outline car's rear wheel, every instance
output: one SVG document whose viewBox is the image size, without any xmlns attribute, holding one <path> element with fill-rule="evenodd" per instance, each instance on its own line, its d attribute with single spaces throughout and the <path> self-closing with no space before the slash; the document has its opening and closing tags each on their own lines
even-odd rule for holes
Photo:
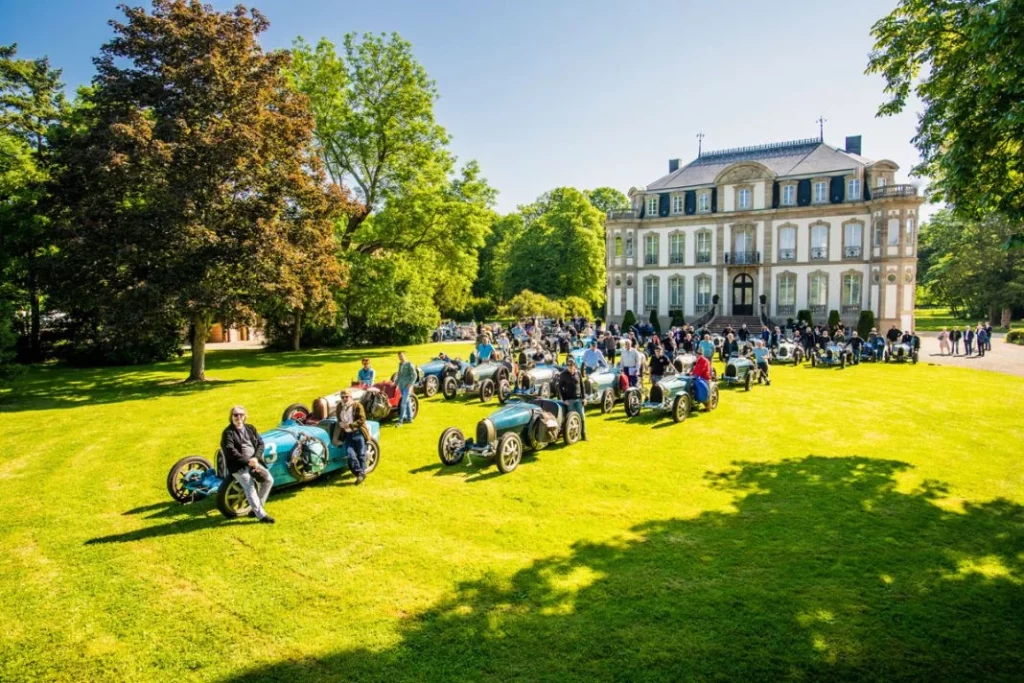
<svg viewBox="0 0 1024 683">
<path fill-rule="evenodd" d="M 457 396 L 458 390 L 458 384 L 456 379 L 452 376 L 444 377 L 442 388 L 442 392 L 445 399 L 453 399 Z"/>
<path fill-rule="evenodd" d="M 510 397 L 512 392 L 511 383 L 506 379 L 502 379 L 498 386 L 497 394 L 499 402 L 504 405 Z"/>
<path fill-rule="evenodd" d="M 200 456 L 188 456 L 177 461 L 170 470 L 167 477 L 167 489 L 173 499 L 181 504 L 195 501 L 196 494 L 188 490 L 187 483 L 190 478 L 194 478 L 213 467 L 208 460 Z"/>
<path fill-rule="evenodd" d="M 748 369 L 744 382 L 745 391 L 750 391 L 753 381 L 753 369 Z"/>
<path fill-rule="evenodd" d="M 717 386 L 712 386 L 709 392 L 709 407 L 711 411 L 717 408 L 719 400 L 719 391 Z"/>
<path fill-rule="evenodd" d="M 456 465 L 462 461 L 464 457 L 464 451 L 462 450 L 465 445 L 465 438 L 463 433 L 459 428 L 452 427 L 445 430 L 440 437 L 438 445 L 438 451 L 439 457 L 442 463 L 447 466 L 451 466 Z"/>
<path fill-rule="evenodd" d="M 607 414 L 613 410 L 615 402 L 615 395 L 613 389 L 608 388 L 604 391 L 602 396 L 601 407 L 602 413 Z"/>
<path fill-rule="evenodd" d="M 423 386 L 424 388 L 424 396 L 428 398 L 432 397 L 438 393 L 440 387 L 438 377 L 434 375 L 430 375 L 425 378 Z"/>
<path fill-rule="evenodd" d="M 518 434 L 511 432 L 506 432 L 498 441 L 496 462 L 498 469 L 503 473 L 509 473 L 516 469 L 521 460 L 523 448 L 523 444 Z"/>
<path fill-rule="evenodd" d="M 677 423 L 683 422 L 689 415 L 691 408 L 690 398 L 688 394 L 681 394 L 674 399 L 672 416 L 674 421 Z"/>
<path fill-rule="evenodd" d="M 283 422 L 290 420 L 301 422 L 305 420 L 309 416 L 310 412 L 309 408 L 305 405 L 300 403 L 296 403 L 288 406 L 283 412 L 281 420 Z"/>
<path fill-rule="evenodd" d="M 798 364 L 802 362 L 803 358 L 803 353 L 798 349 L 793 351 L 793 356 L 794 364 Z"/>
<path fill-rule="evenodd" d="M 479 396 L 481 401 L 486 403 L 493 397 L 495 390 L 495 385 L 493 380 L 489 379 L 485 379 L 481 383 Z"/>
<path fill-rule="evenodd" d="M 581 437 L 582 427 L 582 421 L 578 413 L 570 411 L 566 418 L 565 427 L 563 433 L 563 438 L 565 445 L 572 445 L 579 441 Z"/>
<path fill-rule="evenodd" d="M 229 475 L 222 483 L 218 490 L 217 497 L 217 508 L 227 519 L 232 519 L 250 514 L 251 508 L 241 485 L 234 477 Z"/>
<path fill-rule="evenodd" d="M 380 452 L 379 443 L 375 440 L 371 439 L 366 442 L 365 474 L 368 474 L 374 471 L 379 463 Z"/>
<path fill-rule="evenodd" d="M 408 398 L 409 404 L 409 413 L 410 421 L 414 419 L 418 416 L 419 404 L 418 398 L 411 391 Z"/>
<path fill-rule="evenodd" d="M 635 417 L 640 414 L 642 402 L 639 390 L 633 388 L 627 392 L 624 403 L 626 415 L 629 417 Z"/>
</svg>

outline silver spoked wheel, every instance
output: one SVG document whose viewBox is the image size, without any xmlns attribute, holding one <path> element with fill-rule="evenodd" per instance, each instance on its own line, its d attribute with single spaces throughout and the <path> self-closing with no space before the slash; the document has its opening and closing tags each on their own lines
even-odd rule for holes
<svg viewBox="0 0 1024 683">
<path fill-rule="evenodd" d="M 452 427 L 445 430 L 442 434 L 439 441 L 438 448 L 439 457 L 442 463 L 447 466 L 452 466 L 461 462 L 464 456 L 463 448 L 465 444 L 465 437 L 460 429 Z"/>
<path fill-rule="evenodd" d="M 613 410 L 615 401 L 614 391 L 611 389 L 607 389 L 603 395 L 601 407 L 603 413 L 608 413 Z"/>
<path fill-rule="evenodd" d="M 521 460 L 522 454 L 522 442 L 519 436 L 514 433 L 506 433 L 498 441 L 497 465 L 499 470 L 503 473 L 509 473 L 516 469 Z"/>
<path fill-rule="evenodd" d="M 572 445 L 579 441 L 581 435 L 582 423 L 579 415 L 574 412 L 570 412 L 566 419 L 565 429 L 563 437 L 566 445 Z"/>
<path fill-rule="evenodd" d="M 437 394 L 439 389 L 439 381 L 436 375 L 429 375 L 424 382 L 424 395 L 429 398 Z"/>
<path fill-rule="evenodd" d="M 633 417 L 639 415 L 641 407 L 641 401 L 639 391 L 631 391 L 627 393 L 625 404 L 625 411 L 628 417 Z"/>
<path fill-rule="evenodd" d="M 244 491 L 238 481 L 232 475 L 224 481 L 218 491 L 217 502 L 218 509 L 226 517 L 231 519 L 246 515 L 252 510 L 245 495 Z"/>
<path fill-rule="evenodd" d="M 418 399 L 415 395 L 410 392 L 408 399 L 409 403 L 409 409 L 410 419 L 414 419 L 417 417 L 418 413 L 419 406 Z"/>
<path fill-rule="evenodd" d="M 688 417 L 690 410 L 690 398 L 688 394 L 682 394 L 677 396 L 674 403 L 672 416 L 674 421 L 678 423 L 683 421 Z"/>
<path fill-rule="evenodd" d="M 366 457 L 365 472 L 368 474 L 375 470 L 379 462 L 379 447 L 376 441 L 372 440 L 366 441 Z"/>
<path fill-rule="evenodd" d="M 710 409 L 713 410 L 718 407 L 719 397 L 719 392 L 717 386 L 715 386 L 710 389 L 709 400 Z"/>
</svg>

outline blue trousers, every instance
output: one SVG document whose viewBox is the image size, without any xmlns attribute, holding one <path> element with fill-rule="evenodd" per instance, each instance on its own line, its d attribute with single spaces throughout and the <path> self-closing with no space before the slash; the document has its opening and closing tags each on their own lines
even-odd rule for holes
<svg viewBox="0 0 1024 683">
<path fill-rule="evenodd" d="M 581 439 L 586 439 L 586 422 L 584 406 L 582 400 L 577 399 L 567 401 L 567 405 L 569 410 L 576 413 L 580 416 L 581 426 Z"/>
<path fill-rule="evenodd" d="M 399 423 L 404 422 L 411 422 L 413 418 L 412 417 L 409 398 L 411 391 L 411 387 L 400 387 L 401 396 L 399 410 Z"/>
<path fill-rule="evenodd" d="M 346 436 L 345 445 L 347 451 L 350 470 L 357 476 L 365 475 L 366 465 L 366 443 L 362 433 L 357 431 Z"/>
</svg>

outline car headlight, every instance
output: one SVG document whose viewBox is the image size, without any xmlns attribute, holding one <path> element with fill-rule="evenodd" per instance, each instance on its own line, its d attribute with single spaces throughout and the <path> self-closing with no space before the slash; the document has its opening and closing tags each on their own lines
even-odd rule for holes
<svg viewBox="0 0 1024 683">
<path fill-rule="evenodd" d="M 496 434 L 493 422 L 488 418 L 484 418 L 478 423 L 476 431 L 476 440 L 478 444 L 486 444 L 494 442 L 496 439 Z"/>
</svg>

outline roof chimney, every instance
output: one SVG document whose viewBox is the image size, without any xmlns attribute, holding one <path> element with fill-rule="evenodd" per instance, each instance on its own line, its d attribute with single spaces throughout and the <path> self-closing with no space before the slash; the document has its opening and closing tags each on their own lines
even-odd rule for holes
<svg viewBox="0 0 1024 683">
<path fill-rule="evenodd" d="M 862 154 L 862 137 L 859 135 L 855 136 L 846 136 L 845 151 L 848 153 L 860 155 Z"/>
<path fill-rule="evenodd" d="M 669 173 L 673 173 L 678 170 L 681 164 L 681 159 L 675 158 L 677 159 L 669 159 Z"/>
</svg>

